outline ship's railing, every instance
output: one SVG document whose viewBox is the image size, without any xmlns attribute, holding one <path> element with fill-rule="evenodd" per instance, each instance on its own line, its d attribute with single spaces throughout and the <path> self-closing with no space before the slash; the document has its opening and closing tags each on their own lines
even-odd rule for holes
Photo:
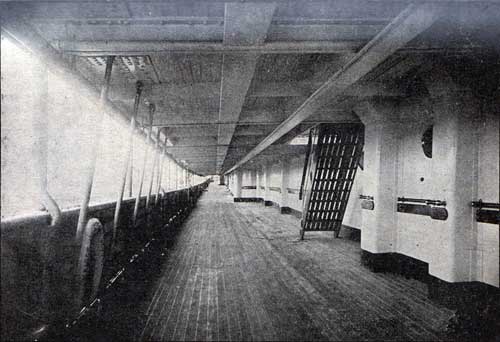
<svg viewBox="0 0 500 342">
<path fill-rule="evenodd" d="M 51 225 L 50 213 L 42 212 L 6 219 L 1 222 L 2 309 L 2 339 L 38 339 L 49 331 L 69 329 L 78 324 L 79 319 L 89 313 L 98 306 L 101 298 L 114 289 L 113 288 L 133 265 L 145 260 L 152 249 L 161 248 L 165 241 L 183 222 L 195 205 L 197 200 L 208 185 L 209 181 L 188 188 L 160 193 L 158 199 L 146 206 L 147 196 L 142 196 L 139 202 L 139 210 L 135 223 L 133 219 L 135 197 L 122 201 L 118 229 L 114 230 L 114 217 L 116 202 L 109 202 L 88 206 L 88 222 L 82 243 L 76 242 L 75 235 L 80 209 L 76 208 L 61 211 L 61 217 L 56 225 Z"/>
</svg>

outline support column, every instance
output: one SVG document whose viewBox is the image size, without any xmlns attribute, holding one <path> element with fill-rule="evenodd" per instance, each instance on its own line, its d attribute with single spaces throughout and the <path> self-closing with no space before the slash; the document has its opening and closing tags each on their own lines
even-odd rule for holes
<svg viewBox="0 0 500 342">
<path fill-rule="evenodd" d="M 34 171 L 33 177 L 37 187 L 37 192 L 40 208 L 42 210 L 46 210 L 50 215 L 50 225 L 53 229 L 41 229 L 38 238 L 42 241 L 47 242 L 40 247 L 40 260 L 42 263 L 40 282 L 41 282 L 41 303 L 40 307 L 44 316 L 53 310 L 54 292 L 55 289 L 51 282 L 55 270 L 52 266 L 57 255 L 57 251 L 52 248 L 53 244 L 48 242 L 53 241 L 58 231 L 57 226 L 60 226 L 62 216 L 61 211 L 57 203 L 48 190 L 48 172 L 49 118 L 47 106 L 49 91 L 49 74 L 46 64 L 35 62 L 28 66 L 33 76 L 33 80 L 38 86 L 31 94 L 33 102 L 31 122 L 32 126 L 32 159 Z"/>
<path fill-rule="evenodd" d="M 450 282 L 472 281 L 475 267 L 476 241 L 477 228 L 473 223 L 473 209 L 469 204 L 477 195 L 477 183 L 475 177 L 477 170 L 477 120 L 480 116 L 480 109 L 479 104 L 470 91 L 458 88 L 446 74 L 440 75 L 433 73 L 426 81 L 433 105 L 435 120 L 433 131 L 432 171 L 433 197 L 446 200 L 446 208 L 448 212 L 448 220 L 435 222 L 435 236 L 433 250 L 429 265 L 429 273 L 443 280 Z"/>
<path fill-rule="evenodd" d="M 233 191 L 234 196 L 234 200 L 237 201 L 237 199 L 241 198 L 241 194 L 242 178 L 242 171 L 238 169 L 238 170 L 235 171 L 235 176 L 234 193 Z"/>
<path fill-rule="evenodd" d="M 48 91 L 48 71 L 47 66 L 41 63 L 34 63 L 30 68 L 39 84 L 36 92 L 32 94 L 36 108 L 32 111 L 32 126 L 33 138 L 32 153 L 33 167 L 35 171 L 34 180 L 37 186 L 40 209 L 48 211 L 51 217 L 51 226 L 57 226 L 61 218 L 61 211 L 56 201 L 50 194 L 48 190 L 48 176 L 47 178 L 48 162 L 49 120 L 47 111 Z"/>
<path fill-rule="evenodd" d="M 397 234 L 396 206 L 397 188 L 398 124 L 394 108 L 391 104 L 382 106 L 366 102 L 361 105 L 356 112 L 360 117 L 365 125 L 364 165 L 365 181 L 363 185 L 363 194 L 374 198 L 374 210 L 363 210 L 362 217 L 361 247 L 363 251 L 362 259 L 365 264 L 376 271 L 380 268 L 384 268 L 387 255 L 395 251 Z"/>
<path fill-rule="evenodd" d="M 255 186 L 255 189 L 252 189 L 251 193 L 250 191 L 250 196 L 247 196 L 252 198 L 252 200 L 255 200 L 257 197 L 257 176 L 256 171 L 257 170 L 254 169 L 250 170 L 250 180 L 251 186 Z"/>
<path fill-rule="evenodd" d="M 83 198 L 81 204 L 77 225 L 75 241 L 81 243 L 87 219 L 88 208 L 91 196 L 98 153 L 99 153 L 101 136 L 102 136 L 104 114 L 111 77 L 112 68 L 114 60 L 114 56 L 107 56 L 106 65 L 104 78 L 104 82 L 101 89 L 99 106 L 99 112 L 96 121 L 95 136 L 92 147 L 91 156 L 87 169 L 85 171 L 85 182 L 83 190 Z"/>
<path fill-rule="evenodd" d="M 288 158 L 285 158 L 281 160 L 281 197 L 279 205 L 280 207 L 280 213 L 284 214 L 289 213 L 291 212 L 290 207 L 288 205 L 288 193 L 287 189 L 289 186 L 290 163 Z"/>
<path fill-rule="evenodd" d="M 255 192 L 256 198 L 260 200 L 263 196 L 262 196 L 260 187 L 261 179 L 261 166 L 258 166 L 256 170 L 256 183 L 255 181 L 256 186 L 256 190 Z"/>
<path fill-rule="evenodd" d="M 264 205 L 267 206 L 271 206 L 273 202 L 269 200 L 270 196 L 270 192 L 269 188 L 271 183 L 270 184 L 271 178 L 270 180 L 271 170 L 272 165 L 270 162 L 266 161 L 264 165 L 264 184 L 265 188 L 264 193 Z"/>
<path fill-rule="evenodd" d="M 174 164 L 175 170 L 175 190 L 179 189 L 179 166 L 176 164 Z"/>
</svg>

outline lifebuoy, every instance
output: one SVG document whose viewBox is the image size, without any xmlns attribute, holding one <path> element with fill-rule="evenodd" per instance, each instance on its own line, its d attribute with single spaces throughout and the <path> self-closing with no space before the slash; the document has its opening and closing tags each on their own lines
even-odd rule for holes
<svg viewBox="0 0 500 342">
<path fill-rule="evenodd" d="M 103 268 L 104 258 L 104 234 L 103 227 L 99 220 L 94 217 L 87 222 L 83 235 L 78 264 L 77 277 L 78 292 L 77 297 L 77 309 L 79 310 L 84 306 L 94 300 L 98 292 Z"/>
</svg>

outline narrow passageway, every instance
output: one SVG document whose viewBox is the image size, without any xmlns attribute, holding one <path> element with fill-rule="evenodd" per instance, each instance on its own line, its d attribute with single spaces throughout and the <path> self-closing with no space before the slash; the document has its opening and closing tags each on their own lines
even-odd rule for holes
<svg viewBox="0 0 500 342">
<path fill-rule="evenodd" d="M 298 241 L 299 220 L 292 216 L 279 214 L 275 209 L 256 203 L 235 203 L 225 187 L 211 184 L 207 193 L 202 196 L 195 210 L 182 228 L 165 264 L 160 278 L 153 288 L 152 300 L 138 310 L 145 313 L 141 340 L 335 340 L 398 339 L 426 340 L 439 338 L 450 315 L 448 310 L 438 307 L 427 299 L 424 284 L 392 275 L 372 273 L 360 265 L 359 243 L 345 239 L 334 239 L 329 233 L 310 233 L 304 241 Z"/>
</svg>

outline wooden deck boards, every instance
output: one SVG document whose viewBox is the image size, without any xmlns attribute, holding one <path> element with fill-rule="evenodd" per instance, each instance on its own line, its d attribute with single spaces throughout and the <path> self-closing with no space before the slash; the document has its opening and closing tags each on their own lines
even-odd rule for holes
<svg viewBox="0 0 500 342">
<path fill-rule="evenodd" d="M 226 188 L 212 184 L 180 231 L 178 238 L 170 251 L 162 272 L 146 301 L 136 307 L 136 313 L 142 317 L 141 324 L 135 327 L 141 340 L 382 340 L 438 340 L 451 312 L 427 300 L 425 285 L 419 282 L 388 274 L 376 274 L 361 266 L 359 243 L 343 239 L 334 239 L 331 232 L 309 233 L 304 241 L 298 241 L 300 222 L 294 216 L 280 214 L 275 209 L 256 203 L 233 203 Z"/>
</svg>

